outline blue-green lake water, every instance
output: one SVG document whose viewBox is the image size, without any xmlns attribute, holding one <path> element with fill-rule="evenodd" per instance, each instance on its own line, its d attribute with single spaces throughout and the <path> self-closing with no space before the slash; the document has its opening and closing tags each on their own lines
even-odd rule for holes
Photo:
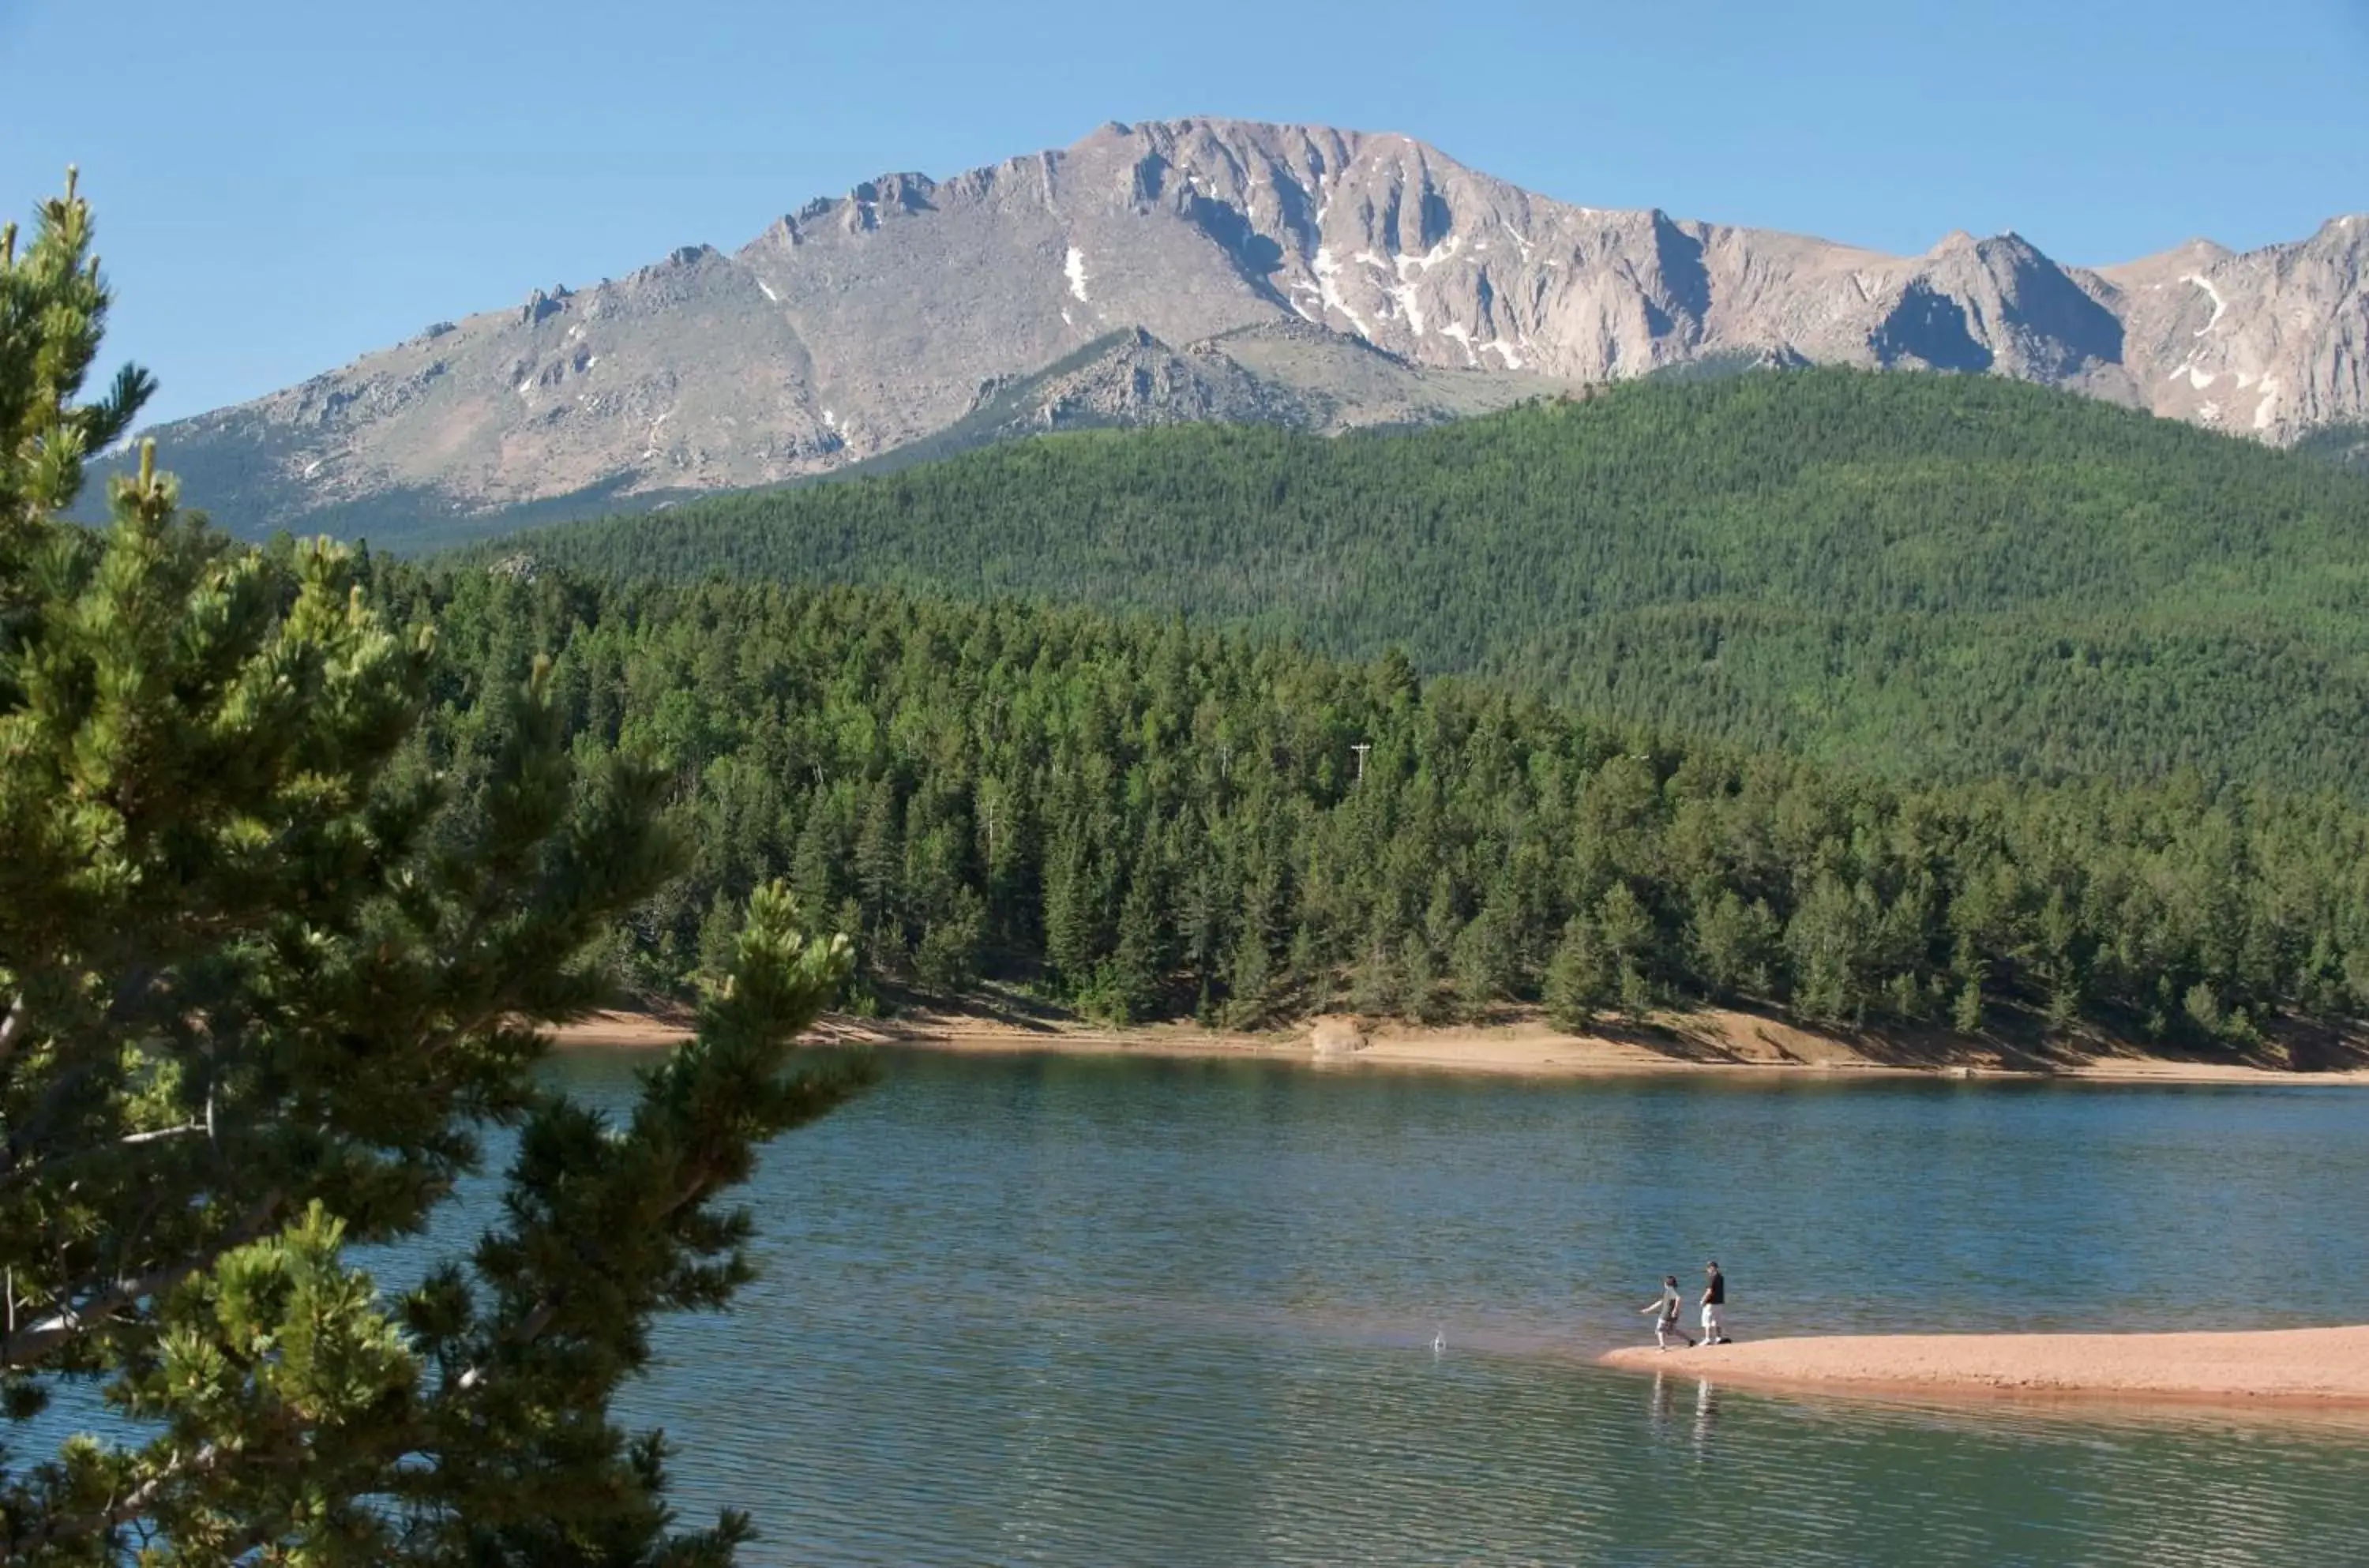
<svg viewBox="0 0 2369 1568">
<path fill-rule="evenodd" d="M 2323 1419 L 1780 1399 L 1589 1366 L 1606 1345 L 1650 1339 L 1639 1308 L 1665 1271 L 1691 1283 L 1711 1255 L 1728 1270 L 1735 1335 L 1860 1331 L 2241 1327 L 2369 1321 L 2369 1094 L 2341 1088 L 2131 1086 L 1718 1077 L 1533 1082 L 1257 1063 L 888 1053 L 883 1084 L 854 1106 L 773 1148 L 749 1196 L 761 1225 L 761 1277 L 730 1315 L 670 1321 L 629 1417 L 670 1429 L 685 1516 L 733 1505 L 758 1517 L 753 1562 L 1118 1565 L 1516 1563 L 2369 1564 L 2369 1430 Z M 554 1068 L 589 1097 L 623 1096 L 637 1058 L 582 1051 Z"/>
</svg>

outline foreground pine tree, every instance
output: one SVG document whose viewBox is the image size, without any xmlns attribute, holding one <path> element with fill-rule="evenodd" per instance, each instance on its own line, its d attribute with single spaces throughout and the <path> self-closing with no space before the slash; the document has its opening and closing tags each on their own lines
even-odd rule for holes
<svg viewBox="0 0 2369 1568">
<path fill-rule="evenodd" d="M 858 1064 L 796 1056 L 793 1044 L 848 971 L 847 944 L 802 936 L 786 894 L 757 895 L 696 1038 L 656 1066 L 622 1126 L 537 1087 L 538 1024 L 583 1012 L 602 990 L 586 949 L 675 867 L 655 776 L 626 764 L 577 776 L 537 675 L 511 699 L 480 789 L 456 799 L 406 746 L 433 654 L 428 636 L 398 635 L 364 603 L 341 550 L 312 543 L 279 558 L 233 546 L 177 509 L 176 487 L 143 452 L 137 478 L 112 483 L 112 525 L 97 534 L 51 521 L 79 489 L 83 459 L 126 430 L 149 386 L 130 370 L 95 404 L 75 401 L 97 349 L 108 296 L 90 252 L 89 212 L 68 183 L 21 254 L 10 231 L 0 265 L 0 1562 L 615 1564 L 727 1562 L 750 1526 L 732 1515 L 704 1533 L 670 1534 L 658 1438 L 629 1436 L 608 1420 L 611 1394 L 646 1363 L 656 1313 L 724 1304 L 746 1273 L 747 1216 L 718 1207 L 765 1139 L 825 1113 L 857 1086 Z M 418 1234 L 475 1160 L 482 1127 L 517 1129 L 499 1225 L 400 1299 L 381 1296 L 342 1249 Z M 31 1442 L 41 1413 L 111 1436 Z"/>
</svg>

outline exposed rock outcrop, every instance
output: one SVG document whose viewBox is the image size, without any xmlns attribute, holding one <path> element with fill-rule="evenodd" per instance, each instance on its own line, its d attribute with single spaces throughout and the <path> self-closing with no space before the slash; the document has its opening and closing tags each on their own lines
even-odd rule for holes
<svg viewBox="0 0 2369 1568">
<path fill-rule="evenodd" d="M 2056 384 L 2276 442 L 2369 416 L 2369 217 L 2338 218 L 2304 241 L 2238 256 L 2205 243 L 2100 272 L 2059 266 L 2019 236 L 1951 235 L 1922 258 L 1895 258 L 1801 236 L 1552 201 L 1471 169 L 1410 137 L 1191 119 L 1102 129 L 1076 144 L 955 176 L 884 175 L 783 217 L 736 254 L 692 245 L 617 281 L 534 292 L 522 305 L 448 323 L 289 390 L 158 429 L 166 458 L 231 525 L 257 532 L 389 495 L 418 496 L 461 513 L 595 490 L 605 498 L 758 485 L 832 470 L 947 430 L 1001 388 L 1041 377 L 1045 395 L 1011 429 L 1208 418 L 1283 420 L 1322 429 L 1449 417 L 1548 389 L 1691 366 L 1803 361 L 1996 373 Z"/>
</svg>

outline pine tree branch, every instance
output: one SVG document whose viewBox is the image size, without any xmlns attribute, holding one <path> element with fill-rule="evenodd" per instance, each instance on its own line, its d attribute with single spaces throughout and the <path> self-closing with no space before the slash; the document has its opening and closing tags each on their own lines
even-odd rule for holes
<svg viewBox="0 0 2369 1568">
<path fill-rule="evenodd" d="M 153 1144 L 175 1139 L 201 1134 L 212 1136 L 214 1129 L 207 1119 L 164 1128 L 126 1134 L 110 1140 L 60 1152 L 40 1159 L 0 1166 L 0 1193 L 40 1176 L 53 1175 L 86 1161 L 122 1149 Z"/>
<path fill-rule="evenodd" d="M 284 1200 L 280 1188 L 271 1189 L 236 1225 L 187 1260 L 168 1267 L 116 1282 L 74 1306 L 64 1306 L 52 1316 L 0 1340 L 0 1371 L 24 1370 L 39 1365 L 77 1336 L 142 1299 L 163 1294 L 217 1262 L 223 1254 L 258 1239 L 269 1228 Z"/>
<path fill-rule="evenodd" d="M 164 1128 L 128 1134 L 116 1140 L 116 1147 L 137 1146 L 179 1137 L 209 1131 L 209 1124 L 204 1121 L 196 1121 Z"/>
<path fill-rule="evenodd" d="M 223 1464 L 226 1452 L 211 1442 L 188 1454 L 175 1459 L 136 1487 L 97 1510 L 86 1514 L 50 1517 L 31 1535 L 8 1543 L 8 1557 L 29 1559 L 51 1546 L 99 1535 L 141 1517 L 169 1487 L 185 1481 L 212 1473 Z"/>
<path fill-rule="evenodd" d="M 39 1103 L 19 1122 L 10 1127 L 4 1145 L 0 1145 L 0 1181 L 13 1181 L 20 1168 L 20 1154 L 39 1143 L 70 1097 L 101 1064 L 96 1057 L 86 1057 L 78 1062 L 60 1067 Z"/>
<path fill-rule="evenodd" d="M 650 1218 L 660 1227 L 733 1185 L 727 1159 L 711 1157 L 688 1159 L 670 1193 Z M 571 1293 L 556 1288 L 541 1295 L 527 1313 L 500 1336 L 500 1345 L 520 1349 L 533 1345 L 568 1306 Z M 824 1112 L 849 1090 L 850 1081 L 843 1078 L 809 1079 L 804 1086 L 813 1098 L 771 1130 L 773 1136 Z M 484 1386 L 492 1377 L 490 1367 L 483 1363 L 466 1369 L 455 1381 L 455 1387 L 465 1393 Z M 595 1241 L 585 1245 L 579 1255 L 584 1264 L 597 1268 L 603 1263 L 606 1250 Z"/>
<path fill-rule="evenodd" d="M 546 1331 L 568 1303 L 569 1292 L 556 1289 L 544 1293 L 521 1320 L 503 1333 L 500 1343 L 506 1347 L 523 1348 L 532 1345 Z M 714 1174 L 700 1171 L 678 1184 L 676 1194 L 658 1210 L 657 1219 L 670 1219 L 688 1205 L 704 1198 L 724 1184 Z M 490 1368 L 482 1363 L 464 1371 L 455 1383 L 464 1393 L 481 1387 L 491 1378 Z M 586 1246 L 583 1262 L 598 1265 L 605 1250 L 595 1243 Z"/>
<path fill-rule="evenodd" d="M 20 1162 L 19 1152 L 38 1141 L 59 1113 L 72 1090 L 100 1063 L 94 1058 L 58 1074 L 41 1101 L 0 1144 L 0 1191 L 107 1149 L 145 1144 L 195 1133 L 216 1136 L 211 1102 L 205 1119 L 169 1128 L 130 1134 L 107 1144 Z M 419 1054 L 424 1060 L 435 1060 L 466 1038 L 505 1020 L 520 1016 L 517 1007 L 506 1001 L 495 1001 L 452 1025 L 428 1036 Z M 0 1023 L 0 1065 L 6 1065 L 8 1024 Z M 21 997 L 9 1016 L 11 1023 L 22 1010 Z M 507 983 L 497 990 L 505 992 L 512 988 Z"/>
<path fill-rule="evenodd" d="M 103 400 L 85 406 L 86 450 L 100 452 L 122 437 L 157 388 L 154 378 L 147 370 L 131 363 L 120 367 Z"/>
<path fill-rule="evenodd" d="M 19 1124 L 9 1128 L 1 1172 L 12 1180 L 18 1170 L 18 1153 L 39 1142 L 76 1088 L 113 1053 L 111 1044 L 106 1051 L 86 1050 L 80 1060 L 60 1070 L 40 1101 Z M 120 1026 L 131 1022 L 130 1004 L 150 988 L 157 972 L 152 967 L 133 967 L 117 987 L 103 1020 Z M 24 1004 L 21 993 L 11 1012 L 12 1020 Z M 0 1063 L 6 1060 L 6 1051 L 0 1051 Z"/>
<path fill-rule="evenodd" d="M 51 1517 L 31 1536 L 14 1542 L 0 1542 L 0 1562 L 29 1559 L 45 1548 L 97 1535 L 141 1519 L 168 1489 L 243 1463 L 247 1469 L 288 1469 L 293 1461 L 285 1456 L 258 1456 L 250 1448 L 235 1446 L 226 1448 L 210 1441 L 174 1459 L 129 1492 L 89 1513 Z M 238 1562 L 246 1551 L 267 1543 L 278 1530 L 280 1519 L 254 1518 L 235 1539 L 237 1550 L 223 1549 L 221 1562 Z M 408 1427 L 377 1432 L 379 1444 L 411 1442 L 419 1434 Z"/>
</svg>

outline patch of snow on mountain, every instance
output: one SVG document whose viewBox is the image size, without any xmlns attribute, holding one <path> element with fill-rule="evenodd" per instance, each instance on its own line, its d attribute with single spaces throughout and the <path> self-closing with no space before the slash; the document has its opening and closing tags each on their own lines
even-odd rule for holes
<svg viewBox="0 0 2369 1568">
<path fill-rule="evenodd" d="M 1064 263 L 1064 271 L 1070 293 L 1081 303 L 1089 303 L 1085 260 L 1081 250 L 1073 246 L 1068 248 Z"/>
<path fill-rule="evenodd" d="M 1403 315 L 1414 336 L 1420 338 L 1425 335 L 1425 323 L 1422 307 L 1415 298 L 1413 285 L 1404 284 L 1387 289 L 1387 293 Z"/>
<path fill-rule="evenodd" d="M 1463 242 L 1461 236 L 1450 235 L 1422 257 L 1399 256 L 1395 259 L 1398 275 L 1402 280 L 1406 278 L 1410 268 L 1425 272 L 1440 263 L 1452 258 L 1460 250 Z"/>
<path fill-rule="evenodd" d="M 1365 321 L 1345 303 L 1334 280 L 1339 276 L 1340 267 L 1328 247 L 1320 246 L 1313 262 L 1313 269 L 1317 278 L 1321 301 L 1328 312 L 1337 311 L 1350 321 L 1359 336 L 1370 341 L 1373 335 Z"/>
<path fill-rule="evenodd" d="M 2207 324 L 2194 335 L 2202 337 L 2211 332 L 2220 322 L 2226 310 L 2226 302 L 2213 283 L 2203 275 L 2192 273 L 2182 276 L 2181 281 L 2192 284 L 2206 292 L 2213 303 L 2213 314 Z"/>
</svg>

